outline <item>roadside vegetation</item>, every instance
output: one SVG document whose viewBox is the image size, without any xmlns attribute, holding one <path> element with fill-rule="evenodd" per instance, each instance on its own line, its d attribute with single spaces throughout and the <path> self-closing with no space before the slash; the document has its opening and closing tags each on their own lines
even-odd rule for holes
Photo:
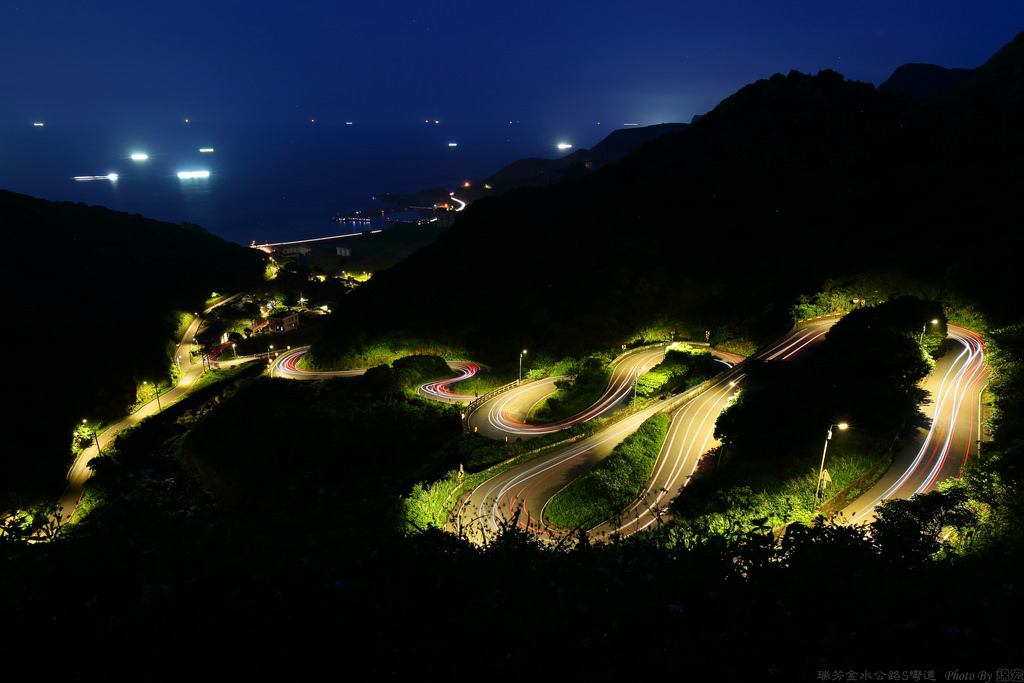
<svg viewBox="0 0 1024 683">
<path fill-rule="evenodd" d="M 546 521 L 564 529 L 589 529 L 619 513 L 638 497 L 651 474 L 667 432 L 670 419 L 667 414 L 658 414 L 645 421 L 638 430 L 624 439 L 612 452 L 589 471 L 568 485 L 550 500 L 544 510 Z"/>
<path fill-rule="evenodd" d="M 716 457 L 713 453 L 702 466 L 711 470 L 695 476 L 683 495 L 675 501 L 673 508 L 678 518 L 669 528 L 671 537 L 681 540 L 696 536 L 725 535 L 738 529 L 779 528 L 793 522 L 812 524 L 822 508 L 833 510 L 853 499 L 881 477 L 893 460 L 887 453 L 860 452 L 855 448 L 834 448 L 847 435 L 836 430 L 826 468 L 831 480 L 823 489 L 816 506 L 815 499 L 820 462 L 811 457 L 793 465 L 789 470 L 778 472 L 769 477 L 727 476 L 714 472 Z"/>
<path fill-rule="evenodd" d="M 715 435 L 723 444 L 704 466 L 701 477 L 673 505 L 690 534 L 697 527 L 708 533 L 725 533 L 735 524 L 779 526 L 794 521 L 809 523 L 817 512 L 814 498 L 823 445 L 829 429 L 833 429 L 825 467 L 833 481 L 825 493 L 830 496 L 860 481 L 859 488 L 880 475 L 890 462 L 908 422 L 917 414 L 922 394 L 918 384 L 932 368 L 931 353 L 937 353 L 946 330 L 940 304 L 904 297 L 856 309 L 837 322 L 819 345 L 809 350 L 797 362 L 750 361 L 738 398 L 717 419 Z M 849 423 L 847 431 L 831 427 L 840 423 Z"/>
<path fill-rule="evenodd" d="M 375 367 L 384 364 L 389 364 L 400 358 L 412 355 L 428 355 L 437 356 L 446 360 L 472 360 L 463 347 L 442 340 L 394 335 L 383 339 L 358 341 L 342 356 L 337 356 L 325 349 L 333 348 L 324 344 L 316 345 L 299 361 L 299 367 L 306 370 L 317 371 Z"/>
<path fill-rule="evenodd" d="M 563 446 L 568 442 L 588 436 L 601 427 L 602 420 L 592 420 L 557 433 L 540 436 L 525 442 L 495 442 L 481 438 L 469 437 L 460 440 L 455 449 L 459 457 L 460 467 L 449 471 L 444 476 L 429 482 L 417 482 L 401 500 L 402 517 L 410 524 L 407 531 L 424 530 L 430 527 L 442 528 L 453 511 L 462 492 L 469 491 L 502 472 Z M 468 525 L 473 520 L 465 520 Z"/>
<path fill-rule="evenodd" d="M 704 382 L 716 373 L 713 356 L 707 348 L 694 347 L 683 344 L 673 344 L 667 350 L 664 360 L 640 376 L 637 381 L 637 392 L 640 397 L 647 398 L 659 395 L 666 395 L 680 392 Z"/>
<path fill-rule="evenodd" d="M 611 375 L 608 366 L 610 358 L 600 355 L 592 355 L 582 358 L 565 358 L 548 368 L 548 375 L 565 377 L 555 382 L 555 391 L 547 396 L 535 405 L 527 417 L 528 422 L 539 424 L 546 424 L 569 418 L 585 410 L 595 403 L 606 391 Z"/>
<path fill-rule="evenodd" d="M 471 377 L 452 385 L 452 389 L 455 393 L 471 395 L 482 396 L 503 386 L 511 381 L 506 377 L 499 376 L 493 373 L 486 366 L 481 366 L 481 370 Z"/>
</svg>

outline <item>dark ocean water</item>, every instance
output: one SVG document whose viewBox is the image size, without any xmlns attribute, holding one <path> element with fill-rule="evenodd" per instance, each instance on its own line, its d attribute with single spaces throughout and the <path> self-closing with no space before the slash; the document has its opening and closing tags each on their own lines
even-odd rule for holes
<svg viewBox="0 0 1024 683">
<path fill-rule="evenodd" d="M 217 129 L 184 122 L 157 129 L 130 129 L 121 125 L 107 130 L 48 122 L 42 128 L 25 124 L 0 130 L 0 188 L 47 199 L 80 202 L 172 222 L 191 221 L 224 238 L 241 244 L 320 237 L 339 233 L 330 217 L 386 206 L 374 196 L 385 192 L 406 193 L 441 186 L 453 189 L 470 179 L 482 179 L 517 159 L 531 156 L 554 158 L 561 154 L 554 145 L 567 136 L 507 123 L 463 128 L 422 122 L 403 126 L 320 124 Z M 605 132 L 590 128 L 577 134 L 586 138 L 575 146 L 593 146 Z M 209 171 L 209 178 L 180 180 L 179 171 Z M 117 179 L 74 180 L 75 176 L 105 176 L 117 173 Z M 146 161 L 132 161 L 131 153 L 149 154 Z M 198 152 L 206 146 L 215 149 L 211 154 Z"/>
</svg>

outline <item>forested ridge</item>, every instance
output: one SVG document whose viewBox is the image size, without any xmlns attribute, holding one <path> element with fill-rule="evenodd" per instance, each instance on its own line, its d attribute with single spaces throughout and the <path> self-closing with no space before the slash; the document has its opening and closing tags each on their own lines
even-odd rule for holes
<svg viewBox="0 0 1024 683">
<path fill-rule="evenodd" d="M 179 315 L 202 310 L 213 292 L 228 293 L 261 281 L 264 268 L 262 254 L 225 241 L 192 224 L 176 225 L 99 207 L 48 201 L 0 190 L 0 208 L 9 255 L 5 275 L 20 297 L 8 303 L 18 311 L 12 320 L 10 347 L 22 359 L 7 366 L 8 392 L 15 400 L 5 408 L 8 424 L 13 426 L 1 461 L 3 481 L 17 482 L 4 490 L 4 508 L 25 506 L 18 491 L 55 494 L 70 464 L 72 432 L 83 418 L 96 422 L 122 416 L 135 400 L 136 386 L 143 381 L 170 378 L 169 346 L 178 333 Z"/>
</svg>

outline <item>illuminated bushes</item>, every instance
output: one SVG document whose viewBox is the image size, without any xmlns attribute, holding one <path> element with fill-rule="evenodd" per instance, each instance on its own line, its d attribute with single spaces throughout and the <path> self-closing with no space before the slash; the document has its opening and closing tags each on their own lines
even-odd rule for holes
<svg viewBox="0 0 1024 683">
<path fill-rule="evenodd" d="M 553 366 L 550 374 L 566 376 L 568 378 L 554 382 L 557 390 L 537 405 L 528 418 L 531 422 L 545 424 L 571 417 L 585 410 L 595 403 L 606 390 L 610 376 L 603 359 L 596 356 L 591 356 L 580 360 L 566 358 Z"/>
<path fill-rule="evenodd" d="M 662 362 L 639 377 L 637 385 L 638 394 L 645 399 L 660 393 L 672 393 L 692 387 L 708 379 L 715 374 L 714 359 L 707 349 L 694 349 L 686 348 L 669 350 Z"/>
<path fill-rule="evenodd" d="M 551 499 L 544 510 L 547 521 L 560 527 L 589 529 L 610 518 L 624 509 L 637 497 L 650 475 L 666 435 L 670 419 L 667 414 L 658 414 L 649 419 L 634 433 L 617 446 L 610 455 L 596 465 L 593 469 L 576 480 Z"/>
<path fill-rule="evenodd" d="M 370 341 L 356 331 L 350 340 L 326 340 L 322 338 L 299 361 L 300 368 L 312 371 L 322 371 L 370 367 L 391 363 L 399 358 L 416 355 L 430 355 L 452 360 L 467 358 L 465 349 L 449 342 L 433 339 L 405 337 L 397 335 Z"/>
</svg>

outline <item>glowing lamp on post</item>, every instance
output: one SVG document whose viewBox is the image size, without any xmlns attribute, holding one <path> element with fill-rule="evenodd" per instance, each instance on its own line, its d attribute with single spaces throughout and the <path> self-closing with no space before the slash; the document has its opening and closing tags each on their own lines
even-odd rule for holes
<svg viewBox="0 0 1024 683">
<path fill-rule="evenodd" d="M 523 357 L 527 354 L 527 350 L 525 348 L 521 353 L 519 357 L 519 379 L 518 381 L 521 385 L 522 377 L 522 365 Z"/>
<path fill-rule="evenodd" d="M 158 406 L 158 412 L 162 412 L 162 408 L 160 402 L 160 396 L 158 387 L 155 382 L 153 386 Z M 148 386 L 148 381 L 143 381 L 144 386 Z"/>
<path fill-rule="evenodd" d="M 934 319 L 924 324 L 922 328 L 922 332 L 919 339 L 919 344 L 923 344 L 923 337 L 926 332 L 928 324 L 936 324 L 939 322 L 938 319 Z"/>
<path fill-rule="evenodd" d="M 94 441 L 99 455 L 102 455 L 102 451 L 98 442 L 98 438 L 94 429 L 91 430 Z M 90 431 L 87 425 L 87 419 L 82 420 L 83 427 L 86 433 L 86 436 L 88 436 Z"/>
<path fill-rule="evenodd" d="M 835 427 L 844 430 L 848 428 L 848 423 L 839 423 L 830 425 L 827 431 L 827 435 L 824 445 L 821 463 L 819 470 L 819 475 L 815 495 L 814 505 L 817 509 L 819 494 L 824 473 L 824 465 L 828 444 L 832 437 L 832 429 Z"/>
</svg>

